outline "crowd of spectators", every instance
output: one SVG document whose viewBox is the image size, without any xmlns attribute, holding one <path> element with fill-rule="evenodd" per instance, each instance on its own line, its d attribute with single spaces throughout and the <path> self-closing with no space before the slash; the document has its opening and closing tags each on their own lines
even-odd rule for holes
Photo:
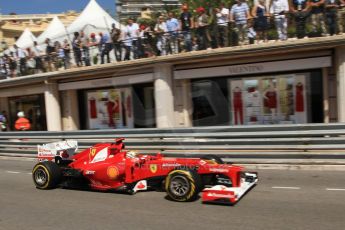
<svg viewBox="0 0 345 230">
<path fill-rule="evenodd" d="M 231 7 L 221 3 L 218 8 L 206 10 L 202 5 L 192 12 L 187 4 L 183 4 L 179 13 L 173 11 L 159 15 L 155 24 L 145 23 L 138 23 L 132 18 L 128 19 L 126 26 L 120 29 L 113 23 L 111 31 L 104 33 L 93 33 L 87 34 L 82 31 L 76 32 L 71 40 L 66 39 L 61 43 L 57 41 L 53 42 L 47 37 L 44 46 L 39 46 L 35 41 L 32 47 L 24 50 L 14 45 L 13 49 L 0 57 L 0 67 L 1 75 L 8 78 L 44 72 L 54 71 L 62 68 L 67 69 L 73 66 L 87 66 L 135 59 L 201 50 L 266 42 L 273 40 L 301 39 L 310 36 L 329 36 L 343 33 L 344 28 L 345 0 L 290 0 L 255 0 L 251 2 L 244 0 L 237 0 Z M 1 46 L 5 46 L 4 41 Z"/>
</svg>

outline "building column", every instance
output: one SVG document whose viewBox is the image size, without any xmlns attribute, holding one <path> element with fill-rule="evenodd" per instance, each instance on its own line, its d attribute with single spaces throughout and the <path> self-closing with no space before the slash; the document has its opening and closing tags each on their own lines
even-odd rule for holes
<svg viewBox="0 0 345 230">
<path fill-rule="evenodd" d="M 66 91 L 62 91 L 62 109 L 61 107 L 62 113 L 62 127 L 64 131 L 79 130 L 80 128 L 79 114 L 79 110 L 77 92 L 76 90 L 68 90 Z"/>
<path fill-rule="evenodd" d="M 345 46 L 340 46 L 342 47 L 336 47 L 335 50 L 335 66 L 337 78 L 337 97 L 338 117 L 338 122 L 345 122 Z"/>
<path fill-rule="evenodd" d="M 174 80 L 174 92 L 175 98 L 174 96 L 175 110 L 175 121 L 176 127 L 191 127 L 192 125 L 192 118 L 191 113 L 192 109 L 191 88 L 190 81 L 189 79 L 186 79 L 182 80 Z"/>
<path fill-rule="evenodd" d="M 58 85 L 56 82 L 52 82 L 46 81 L 45 84 L 45 90 L 44 94 L 45 100 L 46 114 L 47 126 L 47 130 L 50 131 L 60 131 L 62 130 L 61 119 L 61 112 L 59 100 L 59 96 Z"/>
<path fill-rule="evenodd" d="M 173 88 L 172 83 L 172 66 L 169 64 L 159 64 L 154 67 L 154 74 L 155 78 L 154 85 L 155 109 L 156 113 L 156 122 L 157 128 L 170 128 L 175 127 L 174 106 Z"/>
</svg>

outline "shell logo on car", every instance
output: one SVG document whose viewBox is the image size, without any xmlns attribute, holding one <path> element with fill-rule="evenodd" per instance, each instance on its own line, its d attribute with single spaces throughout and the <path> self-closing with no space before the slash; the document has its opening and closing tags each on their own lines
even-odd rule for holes
<svg viewBox="0 0 345 230">
<path fill-rule="evenodd" d="M 107 172 L 107 176 L 108 174 L 109 179 L 113 180 L 117 179 L 118 175 L 119 175 L 119 171 L 117 167 L 113 166 L 109 166 L 111 167 L 108 167 Z"/>
</svg>

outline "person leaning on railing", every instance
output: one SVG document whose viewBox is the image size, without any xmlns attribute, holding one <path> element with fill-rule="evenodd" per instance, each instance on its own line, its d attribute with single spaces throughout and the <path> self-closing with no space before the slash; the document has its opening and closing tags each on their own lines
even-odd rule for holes
<svg viewBox="0 0 345 230">
<path fill-rule="evenodd" d="M 289 5 L 288 0 L 274 0 L 271 2 L 270 9 L 270 14 L 273 15 L 275 24 L 276 32 L 277 30 L 279 40 L 283 41 L 288 39 L 287 32 L 288 20 L 286 15 L 289 11 Z"/>
<path fill-rule="evenodd" d="M 69 69 L 71 66 L 71 50 L 70 45 L 67 39 L 64 39 L 62 46 L 62 50 L 63 48 L 65 58 L 64 59 L 64 65 L 66 69 Z"/>
<path fill-rule="evenodd" d="M 20 74 L 23 76 L 27 74 L 27 70 L 26 59 L 27 54 L 26 54 L 25 50 L 24 50 L 16 45 L 15 43 L 13 46 L 15 51 L 14 52 L 14 57 L 18 64 L 19 61 L 19 64 Z"/>
<path fill-rule="evenodd" d="M 167 55 L 167 42 L 166 35 L 168 31 L 167 28 L 164 17 L 163 16 L 159 16 L 157 24 L 156 23 L 154 31 L 157 38 L 157 43 L 156 45 L 159 52 L 158 56 L 163 56 Z"/>
<path fill-rule="evenodd" d="M 184 44 L 184 50 L 188 52 L 188 51 L 192 51 L 192 38 L 191 31 L 194 27 L 194 24 L 192 15 L 189 11 L 188 6 L 187 4 L 183 4 L 182 7 L 182 12 L 180 15 L 179 21 L 180 23 L 180 30 L 183 36 Z"/>
<path fill-rule="evenodd" d="M 116 28 L 116 24 L 114 22 L 112 25 L 111 35 L 111 39 L 112 39 L 115 57 L 117 62 L 120 62 L 122 58 L 122 44 L 121 40 L 122 36 L 122 31 L 118 28 Z"/>
<path fill-rule="evenodd" d="M 257 4 L 252 8 L 252 15 L 254 18 L 254 28 L 256 32 L 257 36 L 257 42 L 259 43 L 263 41 L 263 42 L 267 42 L 268 19 L 269 17 L 268 11 L 265 5 L 265 1 L 263 0 L 259 0 Z"/>
<path fill-rule="evenodd" d="M 338 30 L 337 18 L 338 14 L 338 10 L 341 5 L 345 3 L 344 2 L 343 0 L 325 0 L 325 9 L 326 21 L 328 30 L 328 34 L 332 35 L 337 34 Z"/>
<path fill-rule="evenodd" d="M 196 19 L 195 25 L 197 38 L 198 38 L 198 49 L 201 50 L 206 50 L 209 46 L 209 44 L 211 40 L 208 30 L 209 22 L 209 17 L 206 13 L 206 12 L 205 8 L 201 7 L 198 7 L 196 11 L 198 15 Z"/>
<path fill-rule="evenodd" d="M 310 14 L 310 7 L 307 0 L 291 0 L 290 7 L 290 9 L 295 21 L 296 33 L 296 35 L 298 39 L 305 38 L 306 36 L 306 22 Z"/>
<path fill-rule="evenodd" d="M 51 44 L 51 41 L 48 37 L 45 42 L 46 44 L 46 50 L 45 63 L 47 67 L 46 69 L 49 73 L 50 72 L 54 70 L 55 70 L 56 57 L 56 53 L 55 46 Z"/>
<path fill-rule="evenodd" d="M 337 14 L 337 26 L 338 30 L 337 32 L 338 34 L 342 34 L 344 32 L 345 20 L 345 2 L 344 0 L 340 0 L 340 3 Z"/>
<path fill-rule="evenodd" d="M 79 36 L 81 48 L 82 54 L 82 59 L 84 62 L 85 66 L 89 66 L 91 65 L 90 58 L 90 47 L 88 35 L 87 37 L 82 29 Z"/>
<path fill-rule="evenodd" d="M 217 40 L 217 44 L 218 48 L 225 47 L 229 46 L 229 31 L 228 27 L 229 21 L 229 13 L 230 13 L 229 9 L 224 6 L 224 3 L 221 3 L 219 8 L 215 8 L 216 17 L 217 21 L 217 34 L 216 38 Z"/>
<path fill-rule="evenodd" d="M 235 27 L 234 29 L 238 36 L 239 44 L 239 45 L 248 44 L 247 24 L 247 20 L 251 17 L 249 12 L 249 8 L 245 0 L 236 0 L 236 4 L 233 5 L 230 12 L 230 22 L 234 22 L 235 23 Z"/>
<path fill-rule="evenodd" d="M 326 27 L 324 11 L 324 6 L 325 0 L 309 0 L 308 5 L 309 3 L 310 9 L 310 14 L 311 12 L 310 20 L 312 28 L 312 32 L 315 34 L 319 32 L 320 31 L 321 32 L 321 36 L 327 36 L 326 31 L 327 33 Z"/>
<path fill-rule="evenodd" d="M 176 54 L 179 52 L 178 45 L 178 39 L 179 23 L 173 12 L 169 12 L 168 14 L 168 18 L 166 21 L 167 28 L 168 32 L 168 48 L 169 48 L 168 52 L 172 54 Z"/>
<path fill-rule="evenodd" d="M 44 51 L 39 47 L 37 42 L 35 40 L 34 42 L 34 46 L 32 48 L 32 52 L 34 56 L 35 64 L 35 73 L 45 72 L 44 66 L 42 58 L 43 54 L 44 56 Z"/>
</svg>

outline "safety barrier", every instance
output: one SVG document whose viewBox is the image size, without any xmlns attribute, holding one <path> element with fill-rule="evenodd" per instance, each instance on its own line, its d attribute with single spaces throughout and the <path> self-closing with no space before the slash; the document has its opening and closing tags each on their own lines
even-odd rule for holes
<svg viewBox="0 0 345 230">
<path fill-rule="evenodd" d="M 226 126 L 187 128 L 164 129 L 128 129 L 106 130 L 95 130 L 52 132 L 0 132 L 0 155 L 33 157 L 36 153 L 37 145 L 65 139 L 77 139 L 81 150 L 100 142 L 108 142 L 120 137 L 125 137 L 126 149 L 135 150 L 141 153 L 154 154 L 158 152 L 170 156 L 181 156 L 192 157 L 211 154 L 219 155 L 227 162 L 254 164 L 309 164 L 332 165 L 345 165 L 345 123 L 334 123 L 332 124 L 320 124 L 249 126 Z"/>
</svg>

